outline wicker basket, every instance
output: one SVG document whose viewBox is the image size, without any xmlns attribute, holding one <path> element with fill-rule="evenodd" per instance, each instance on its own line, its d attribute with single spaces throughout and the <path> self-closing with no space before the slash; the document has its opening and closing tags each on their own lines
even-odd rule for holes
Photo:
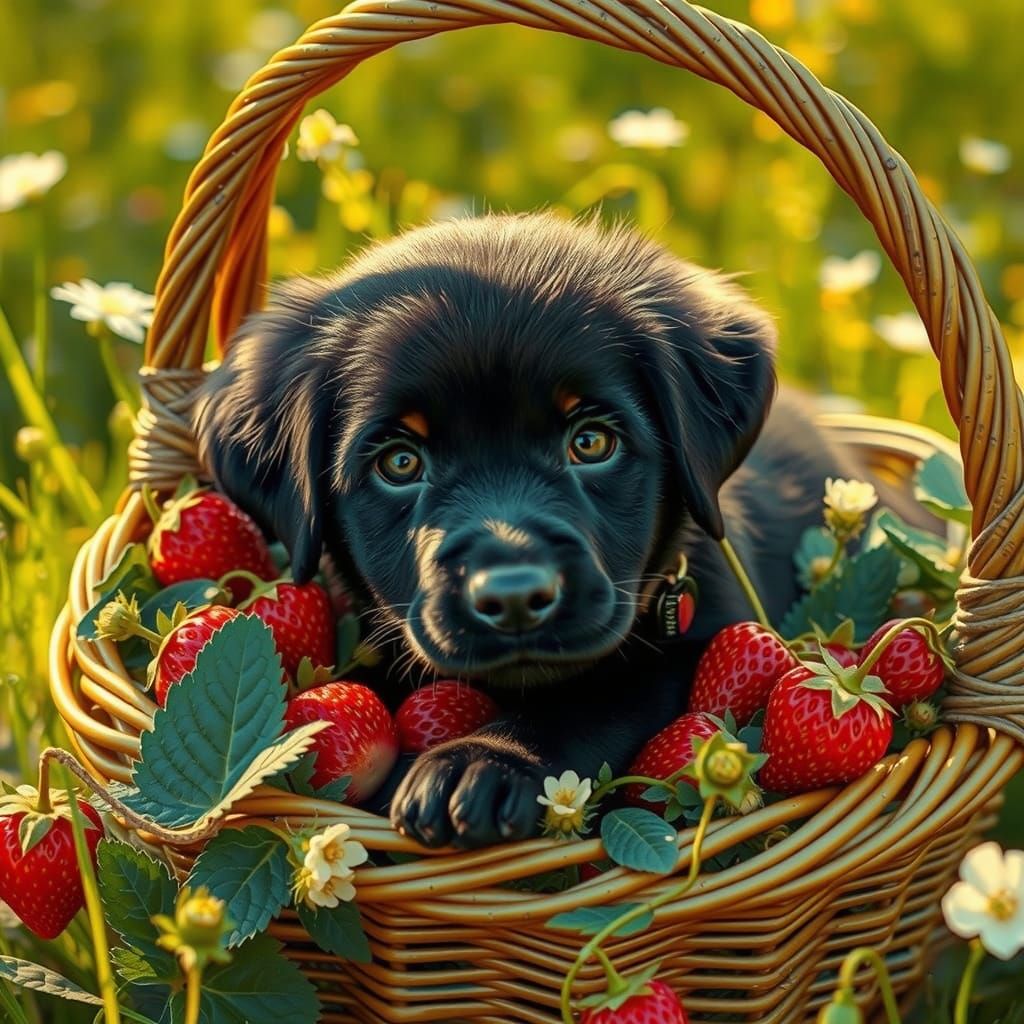
<svg viewBox="0 0 1024 1024">
<path fill-rule="evenodd" d="M 964 250 L 927 201 L 905 163 L 858 110 L 819 84 L 799 62 L 743 26 L 678 0 L 459 0 L 358 0 L 342 13 L 317 24 L 252 78 L 212 139 L 188 186 L 185 205 L 169 237 L 143 375 L 146 402 L 131 451 L 131 482 L 116 513 L 81 550 L 51 646 L 52 693 L 79 755 L 96 777 L 125 781 L 155 706 L 129 679 L 112 642 L 77 640 L 74 627 L 94 599 L 94 586 L 147 523 L 138 488 L 170 489 L 198 466 L 187 417 L 211 327 L 222 341 L 261 300 L 265 275 L 265 223 L 281 151 L 307 100 L 341 79 L 362 59 L 398 43 L 464 27 L 504 22 L 567 33 L 645 54 L 719 83 L 764 112 L 818 157 L 871 223 L 927 326 L 949 408 L 959 428 L 975 538 L 959 595 L 958 672 L 944 712 L 953 725 L 887 759 L 850 786 L 794 797 L 743 818 L 714 821 L 705 848 L 707 856 L 790 823 L 789 836 L 735 867 L 705 875 L 687 896 L 660 909 L 648 933 L 607 943 L 608 951 L 623 969 L 661 958 L 663 975 L 683 993 L 693 1019 L 776 1022 L 809 1020 L 829 995 L 835 970 L 849 950 L 864 943 L 886 951 L 898 991 L 908 995 L 924 969 L 938 920 L 938 903 L 966 846 L 988 825 L 1003 786 L 1024 761 L 1024 600 L 1022 403 L 1003 338 Z M 559 986 L 580 945 L 579 938 L 543 927 L 552 914 L 577 907 L 656 895 L 668 881 L 618 868 L 557 895 L 538 895 L 508 887 L 510 881 L 599 857 L 598 839 L 565 845 L 539 839 L 476 852 L 431 854 L 423 860 L 359 871 L 358 894 L 375 959 L 368 965 L 345 964 L 315 949 L 293 917 L 274 922 L 274 930 L 323 990 L 326 1021 L 556 1022 Z M 371 814 L 263 788 L 236 807 L 245 822 L 279 815 L 295 822 L 345 820 L 371 850 L 418 850 Z M 844 442 L 866 449 L 878 469 L 906 482 L 917 458 L 947 443 L 925 431 L 885 421 L 833 418 L 828 424 Z M 579 976 L 577 995 L 602 984 L 601 967 L 590 963 Z M 185 870 L 190 851 L 166 850 L 168 858 Z M 687 857 L 693 834 L 678 835 L 680 865 Z M 865 979 L 864 1006 L 874 1006 L 875 992 Z"/>
</svg>

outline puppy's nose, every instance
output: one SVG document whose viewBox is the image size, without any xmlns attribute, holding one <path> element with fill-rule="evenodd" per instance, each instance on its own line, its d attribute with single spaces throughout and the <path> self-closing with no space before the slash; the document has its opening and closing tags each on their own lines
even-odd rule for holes
<svg viewBox="0 0 1024 1024">
<path fill-rule="evenodd" d="M 534 564 L 521 564 L 496 567 L 478 571 L 468 580 L 467 593 L 470 606 L 475 616 L 490 627 L 503 632 L 520 632 L 537 628 L 553 615 L 561 598 L 561 588 L 558 575 L 550 566 Z"/>
</svg>

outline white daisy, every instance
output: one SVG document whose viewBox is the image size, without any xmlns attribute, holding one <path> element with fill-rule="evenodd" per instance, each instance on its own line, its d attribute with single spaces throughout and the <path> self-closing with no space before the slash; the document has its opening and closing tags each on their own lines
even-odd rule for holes
<svg viewBox="0 0 1024 1024">
<path fill-rule="evenodd" d="M 860 290 L 871 284 L 878 278 L 882 263 L 879 253 L 873 250 L 864 250 L 849 259 L 836 256 L 827 257 L 821 264 L 819 270 L 819 284 L 824 291 L 842 294 L 849 294 Z"/>
<path fill-rule="evenodd" d="M 0 212 L 14 210 L 29 201 L 43 196 L 59 181 L 63 178 L 67 170 L 67 161 L 62 153 L 52 150 L 39 155 L 31 153 L 14 154 L 0 159 Z"/>
<path fill-rule="evenodd" d="M 966 136 L 960 139 L 959 150 L 960 160 L 967 169 L 982 175 L 994 175 L 1003 173 L 1008 170 L 1012 162 L 1011 150 L 1000 142 L 973 136 Z"/>
<path fill-rule="evenodd" d="M 917 313 L 905 312 L 898 314 L 877 316 L 873 322 L 874 330 L 889 346 L 898 351 L 915 354 L 932 352 L 927 330 Z"/>
<path fill-rule="evenodd" d="M 77 283 L 67 282 L 51 289 L 50 295 L 55 299 L 73 304 L 69 314 L 75 319 L 86 322 L 93 329 L 104 326 L 122 338 L 138 343 L 143 342 L 145 331 L 152 322 L 155 296 L 140 291 L 125 282 L 115 282 L 102 286 L 89 279 L 83 279 Z"/>
<path fill-rule="evenodd" d="M 608 133 L 612 140 L 622 147 L 648 149 L 662 149 L 681 146 L 689 136 L 690 130 L 687 124 L 677 119 L 671 111 L 665 108 L 655 108 L 649 111 L 629 110 L 610 121 L 607 127 Z"/>
<path fill-rule="evenodd" d="M 545 823 L 547 831 L 557 834 L 568 835 L 578 833 L 582 830 L 586 819 L 586 804 L 592 793 L 592 783 L 590 779 L 581 780 L 576 771 L 566 770 L 560 777 L 550 776 L 544 780 L 544 795 L 537 798 L 538 803 L 546 807 L 545 816 Z"/>
</svg>

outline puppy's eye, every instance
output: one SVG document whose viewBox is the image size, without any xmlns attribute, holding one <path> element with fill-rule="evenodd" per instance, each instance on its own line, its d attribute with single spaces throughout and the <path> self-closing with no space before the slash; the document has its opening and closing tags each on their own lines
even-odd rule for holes
<svg viewBox="0 0 1024 1024">
<path fill-rule="evenodd" d="M 600 424 L 586 424 L 571 437 L 568 452 L 570 461 L 576 464 L 593 464 L 605 461 L 611 457 L 617 447 L 617 439 L 612 431 Z"/>
<path fill-rule="evenodd" d="M 416 482 L 421 478 L 423 470 L 423 462 L 419 453 L 413 448 L 407 445 L 395 445 L 385 451 L 378 456 L 375 465 L 377 471 L 384 480 L 393 485 L 401 485 Z"/>
</svg>

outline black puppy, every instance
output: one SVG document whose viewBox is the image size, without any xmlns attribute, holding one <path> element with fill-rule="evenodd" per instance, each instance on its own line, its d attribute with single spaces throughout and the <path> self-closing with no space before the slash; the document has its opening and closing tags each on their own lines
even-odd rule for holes
<svg viewBox="0 0 1024 1024">
<path fill-rule="evenodd" d="M 714 542 L 726 533 L 749 569 L 772 617 L 779 618 L 797 594 L 790 557 L 804 528 L 819 521 L 823 479 L 846 470 L 806 419 L 784 402 L 764 424 L 774 393 L 774 330 L 769 318 L 727 279 L 684 262 L 625 229 L 531 215 L 486 217 L 431 226 L 371 248 L 335 277 L 291 283 L 245 324 L 197 407 L 201 452 L 218 485 L 288 547 L 297 581 L 315 573 L 325 548 L 342 577 L 378 618 L 378 636 L 395 644 L 397 659 L 374 683 L 392 702 L 411 686 L 410 668 L 471 680 L 495 691 L 507 715 L 468 738 L 444 744 L 415 760 L 390 803 L 395 826 L 429 845 L 480 845 L 533 833 L 542 777 L 569 767 L 592 777 L 603 761 L 623 770 L 645 740 L 682 712 L 695 658 L 714 631 L 753 614 Z M 697 619 L 685 645 L 665 651 L 650 642 L 645 587 L 676 566 L 683 550 L 702 589 Z"/>
</svg>

